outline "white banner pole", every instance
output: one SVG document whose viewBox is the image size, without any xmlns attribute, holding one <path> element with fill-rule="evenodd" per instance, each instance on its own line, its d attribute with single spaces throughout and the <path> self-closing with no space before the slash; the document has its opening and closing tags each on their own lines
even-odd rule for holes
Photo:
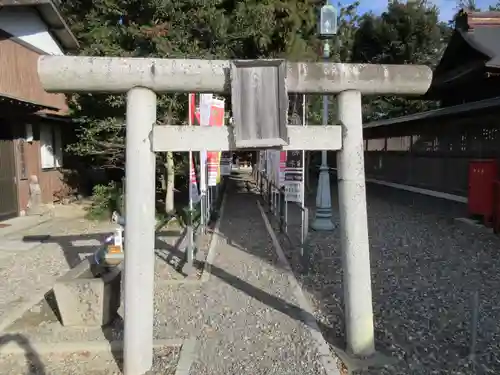
<svg viewBox="0 0 500 375">
<path fill-rule="evenodd" d="M 210 212 L 210 198 L 207 186 L 208 186 L 207 151 L 200 151 L 200 174 L 200 188 L 203 201 L 202 200 L 204 222 L 208 224 Z M 200 94 L 200 104 L 199 108 L 200 122 L 200 126 L 209 126 L 210 112 L 211 104 L 213 96 L 212 94 Z"/>
<path fill-rule="evenodd" d="M 304 229 L 306 217 L 305 212 L 305 179 L 306 175 L 305 171 L 306 165 L 305 166 L 306 159 L 305 154 L 306 150 L 302 150 L 302 168 L 301 175 L 302 179 L 301 184 L 301 210 L 301 255 L 304 256 L 305 231 Z M 306 111 L 307 113 L 306 97 L 303 93 L 302 112 L 302 126 L 306 126 L 307 117 Z"/>
<path fill-rule="evenodd" d="M 193 266 L 194 250 L 194 235 L 192 219 L 193 219 L 193 184 L 192 180 L 193 162 L 193 154 L 191 150 L 188 155 L 189 161 L 189 221 L 187 227 L 188 244 L 187 249 L 187 262 L 188 266 Z M 194 93 L 190 93 L 188 96 L 188 125 L 191 126 L 193 125 L 193 121 L 194 111 L 193 105 Z"/>
</svg>

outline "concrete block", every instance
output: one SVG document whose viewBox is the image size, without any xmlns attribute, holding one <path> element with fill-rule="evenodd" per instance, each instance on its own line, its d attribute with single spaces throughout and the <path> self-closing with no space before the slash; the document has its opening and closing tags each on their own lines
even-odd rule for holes
<svg viewBox="0 0 500 375">
<path fill-rule="evenodd" d="M 121 280 L 121 270 L 117 268 L 113 269 L 103 274 L 99 277 L 95 277 L 92 267 L 88 259 L 87 259 L 58 279 L 54 287 L 54 292 L 63 326 L 86 327 L 92 327 L 101 326 L 110 323 L 116 315 L 120 304 Z"/>
</svg>

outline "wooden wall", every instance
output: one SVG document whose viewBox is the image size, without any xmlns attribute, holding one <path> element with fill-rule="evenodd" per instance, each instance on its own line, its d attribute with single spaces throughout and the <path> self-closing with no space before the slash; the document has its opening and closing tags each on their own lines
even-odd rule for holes
<svg viewBox="0 0 500 375">
<path fill-rule="evenodd" d="M 500 122 L 498 114 L 499 110 L 480 113 L 471 113 L 457 117 L 452 117 L 398 124 L 393 126 L 382 126 L 376 130 L 365 131 L 365 169 L 367 177 L 402 184 L 466 196 L 468 189 L 468 166 L 471 161 L 477 159 L 500 159 Z"/>
<path fill-rule="evenodd" d="M 61 171 L 57 168 L 49 169 L 41 169 L 40 133 L 39 130 L 40 120 L 36 121 L 32 118 L 10 118 L 9 121 L 16 131 L 16 135 L 13 141 L 15 145 L 17 170 L 18 176 L 18 192 L 19 206 L 21 211 L 26 209 L 29 198 L 29 182 L 30 176 L 37 175 L 42 194 L 43 203 L 49 204 L 58 200 L 59 196 L 64 195 L 70 190 L 64 181 L 64 177 Z M 33 141 L 27 143 L 24 139 L 25 135 L 24 130 L 26 122 L 32 124 L 33 134 Z M 62 132 L 72 130 L 64 127 L 72 126 L 69 124 L 53 121 L 49 123 L 56 127 L 60 127 Z M 64 159 L 62 164 L 64 168 Z"/>
<path fill-rule="evenodd" d="M 64 94 L 54 94 L 45 92 L 42 87 L 37 74 L 37 62 L 40 54 L 10 39 L 10 35 L 0 29 L 0 95 L 5 94 L 27 101 L 56 108 L 60 114 L 67 113 L 68 109 L 65 96 Z"/>
<path fill-rule="evenodd" d="M 41 169 L 40 137 L 37 122 L 41 118 L 33 115 L 33 108 L 26 107 L 25 111 L 18 105 L 12 106 L 12 110 L 0 112 L 0 117 L 11 126 L 14 134 L 13 140 L 16 164 L 19 210 L 22 211 L 26 209 L 29 197 L 29 178 L 33 175 L 37 175 L 42 192 L 43 203 L 52 203 L 57 195 L 61 192 L 67 190 L 61 172 L 57 169 Z M 43 90 L 37 74 L 37 64 L 40 53 L 21 44 L 11 39 L 11 35 L 0 29 L 0 95 L 11 97 L 24 101 L 50 107 L 41 111 L 47 113 L 55 113 L 61 115 L 67 114 L 68 108 L 65 95 L 48 93 Z M 24 141 L 26 123 L 32 124 L 34 139 L 30 142 Z M 62 122 L 50 122 L 55 126 L 61 126 L 63 132 L 73 129 L 63 128 L 73 126 Z"/>
</svg>

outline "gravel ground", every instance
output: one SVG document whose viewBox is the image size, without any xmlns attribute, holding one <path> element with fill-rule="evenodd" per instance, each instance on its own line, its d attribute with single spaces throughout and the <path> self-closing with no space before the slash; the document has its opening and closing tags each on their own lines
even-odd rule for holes
<svg viewBox="0 0 500 375">
<path fill-rule="evenodd" d="M 187 279 L 191 280 L 199 278 L 201 273 L 197 268 L 192 275 L 184 275 L 166 261 L 172 259 L 183 258 L 182 251 L 172 249 L 176 244 L 181 229 L 169 225 L 168 230 L 163 230 L 158 237 L 157 246 L 157 256 L 155 266 L 155 309 L 156 313 L 155 326 L 162 328 L 168 322 L 166 329 L 158 329 L 155 333 L 155 338 L 188 338 L 194 332 L 184 318 L 191 313 L 183 310 L 190 310 L 192 301 L 197 303 L 199 293 L 199 285 L 195 284 L 187 288 L 180 284 L 169 285 L 168 282 L 173 280 L 180 281 Z M 53 311 L 56 304 L 52 293 L 47 293 L 45 298 L 23 314 L 20 318 L 7 328 L 6 332 L 21 334 L 31 340 L 39 342 L 55 343 L 77 341 L 90 341 L 119 340 L 123 339 L 123 321 L 119 315 L 113 324 L 102 329 L 100 327 L 81 330 L 62 326 Z M 203 265 L 208 250 L 211 234 L 197 236 L 199 251 L 197 255 L 198 265 Z M 52 249 L 55 255 L 45 260 L 54 267 L 55 261 L 59 261 L 58 273 L 68 269 L 64 264 L 64 258 L 60 250 Z M 40 293 L 51 289 L 56 278 L 49 278 L 37 289 Z M 20 287 L 24 287 L 33 276 L 18 279 Z M 35 235 L 48 230 L 37 229 L 31 234 Z M 41 274 L 26 270 L 32 272 L 35 278 L 39 278 Z M 118 313 L 123 317 L 123 303 Z M 30 252 L 29 259 L 39 255 Z M 82 243 L 88 240 L 78 240 L 78 245 Z M 66 226 L 66 231 L 71 231 L 70 227 Z M 74 225 L 71 230 L 76 231 Z M 6 282 L 5 289 L 9 288 Z M 39 251 L 40 247 L 33 252 Z M 93 226 L 93 230 L 98 230 Z M 27 262 L 27 258 L 22 262 Z M 186 292 L 181 291 L 186 288 Z M 181 312 L 178 316 L 177 311 Z M 168 309 L 164 309 L 165 305 Z"/>
<path fill-rule="evenodd" d="M 37 295 L 47 292 L 52 286 L 57 278 L 79 263 L 81 259 L 94 250 L 94 246 L 112 229 L 112 225 L 108 223 L 100 223 L 92 222 L 82 219 L 56 218 L 50 221 L 24 231 L 11 234 L 5 237 L 0 237 L 0 242 L 8 240 L 12 243 L 18 241 L 22 245 L 23 240 L 36 242 L 40 244 L 29 250 L 4 252 L 4 256 L 0 258 L 0 323 L 8 312 Z M 52 235 L 49 239 L 41 244 L 39 236 L 43 236 Z"/>
<path fill-rule="evenodd" d="M 163 321 L 157 321 L 157 333 L 160 337 L 175 334 L 182 336 L 196 334 L 198 341 L 198 353 L 190 373 L 199 375 L 240 374 L 318 375 L 324 373 L 319 365 L 316 350 L 305 326 L 298 319 L 297 302 L 294 298 L 285 272 L 279 269 L 272 244 L 259 213 L 255 196 L 246 192 L 244 186 L 238 186 L 242 191 L 229 193 L 220 230 L 224 238 L 219 240 L 216 250 L 216 257 L 212 265 L 210 280 L 198 289 L 187 285 L 175 288 L 164 288 L 156 296 L 157 317 L 168 317 Z M 236 186 L 228 186 L 231 191 Z"/>
<path fill-rule="evenodd" d="M 175 280 L 179 281 L 186 280 L 194 281 L 200 278 L 209 248 L 211 237 L 211 231 L 204 234 L 198 232 L 195 236 L 195 246 L 197 250 L 195 256 L 195 267 L 186 274 L 186 267 L 183 267 L 187 242 L 186 232 L 176 223 L 168 225 L 168 229 L 161 230 L 157 235 L 156 248 L 155 276 L 157 280 L 162 280 L 166 281 Z"/>
<path fill-rule="evenodd" d="M 50 375 L 55 374 L 88 375 L 117 375 L 122 374 L 123 359 L 119 356 L 115 356 L 109 352 L 103 352 L 98 354 L 84 351 L 67 354 L 51 354 L 41 357 L 26 348 L 26 353 L 23 357 L 18 355 L 4 356 L 0 357 L 1 364 L 2 368 L 1 373 L 7 375 Z M 165 347 L 154 349 L 153 366 L 148 375 L 174 375 L 179 357 L 180 347 Z"/>
<path fill-rule="evenodd" d="M 208 282 L 201 284 L 179 284 L 157 283 L 155 289 L 155 339 L 166 339 L 196 337 L 198 341 L 198 351 L 191 369 L 192 375 L 235 374 L 323 375 L 324 371 L 319 363 L 318 354 L 306 326 L 301 322 L 300 312 L 286 273 L 280 269 L 274 249 L 258 210 L 255 195 L 248 193 L 243 185 L 238 187 L 241 191 L 229 194 L 224 217 L 221 223 L 221 237 L 216 248 L 216 256 L 211 268 L 211 276 Z M 112 330 L 88 329 L 83 331 L 61 327 L 50 313 L 49 308 L 42 303 L 36 306 L 23 317 L 24 324 L 12 327 L 13 331 L 31 340 L 51 342 L 115 339 L 120 339 L 122 335 L 122 322 L 118 322 Z M 72 373 L 78 374 L 79 369 L 75 360 L 42 360 L 46 367 L 45 374 L 69 372 L 60 368 L 49 369 L 52 363 L 56 366 L 77 366 Z M 43 284 L 51 286 L 56 277 L 63 272 L 65 258 L 58 246 L 52 246 L 52 262 L 57 248 L 59 252 L 59 267 L 52 277 L 47 277 Z M 23 254 L 23 268 L 27 266 L 38 250 Z M 91 360 L 108 371 L 114 365 L 104 360 Z M 106 374 L 106 372 L 93 372 L 88 369 L 81 369 L 90 374 Z M 25 269 L 26 275 L 37 274 L 37 271 Z M 40 254 L 41 261 L 50 255 L 44 250 L 45 254 Z M 17 364 L 13 371 L 24 372 Z M 61 238 L 68 231 L 61 228 Z M 167 370 L 161 370 L 161 374 L 169 374 Z"/>
<path fill-rule="evenodd" d="M 500 323 L 498 262 L 499 237 L 454 222 L 454 218 L 465 215 L 461 205 L 369 184 L 368 197 L 374 308 L 377 349 L 400 360 L 395 366 L 364 371 L 360 374 L 500 374 Z M 238 182 L 240 191 L 229 195 L 221 228 L 224 239 L 219 241 L 210 279 L 206 284 L 157 285 L 155 291 L 155 339 L 198 337 L 199 352 L 191 371 L 197 374 L 322 374 L 312 342 L 298 315 L 297 302 L 293 296 L 285 274 L 279 268 L 273 248 L 255 204 L 256 196 L 246 191 L 242 182 Z M 92 233 L 108 232 L 112 227 L 79 220 L 54 221 L 29 230 L 30 236 L 50 233 L 55 237 L 33 250 L 17 252 L 0 258 L 0 311 L 0 315 L 39 292 L 48 290 L 56 279 L 93 247 L 90 243 L 103 237 Z M 283 242 L 295 271 L 314 304 L 319 324 L 327 340 L 333 345 L 344 346 L 342 275 L 339 234 L 338 229 L 331 233 L 310 233 L 310 260 L 307 270 L 299 259 L 297 247 Z M 471 331 L 471 297 L 477 291 L 480 297 L 476 362 L 468 360 Z M 36 327 L 57 340 L 80 341 L 82 336 L 62 328 L 56 332 L 42 326 Z M 295 244 L 298 240 L 299 210 L 291 208 L 289 234 Z M 89 330 L 84 337 L 102 339 L 105 335 L 99 330 Z M 337 208 L 335 187 L 332 187 L 333 205 Z M 50 370 L 47 366 L 45 373 L 67 373 L 60 370 Z M 308 206 L 314 207 L 314 197 L 309 197 Z M 334 211 L 334 222 L 338 224 L 338 213 Z M 17 366 L 17 374 L 25 372 Z M 9 239 L 21 239 L 12 234 Z M 107 373 L 85 372 L 98 375 Z"/>
<path fill-rule="evenodd" d="M 380 369 L 366 370 L 359 374 L 500 374 L 500 321 L 499 294 L 500 238 L 465 225 L 457 225 L 453 218 L 466 216 L 464 205 L 370 184 L 367 193 L 375 323 L 377 349 L 398 359 L 397 364 Z M 345 346 L 340 240 L 338 227 L 331 233 L 310 232 L 310 260 L 306 269 L 298 256 L 297 237 L 292 234 L 299 232 L 300 217 L 296 209 L 290 230 L 295 246 L 282 239 L 296 273 L 315 305 L 317 317 L 326 339 L 334 346 Z M 468 360 L 471 337 L 472 295 L 479 292 L 480 302 L 476 361 Z M 336 186 L 332 186 L 333 208 L 338 207 Z M 339 224 L 338 211 L 334 209 L 333 222 Z M 314 195 L 308 198 L 308 207 L 314 207 Z"/>
</svg>

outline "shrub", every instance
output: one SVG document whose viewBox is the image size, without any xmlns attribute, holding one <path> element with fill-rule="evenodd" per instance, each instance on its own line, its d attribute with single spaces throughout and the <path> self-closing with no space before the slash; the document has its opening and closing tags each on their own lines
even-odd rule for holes
<svg viewBox="0 0 500 375">
<path fill-rule="evenodd" d="M 123 197 L 122 190 L 115 182 L 111 182 L 107 185 L 98 185 L 94 186 L 92 196 L 92 203 L 88 211 L 87 216 L 89 219 L 98 220 L 104 220 L 109 219 L 113 211 L 122 211 L 122 205 Z"/>
</svg>

